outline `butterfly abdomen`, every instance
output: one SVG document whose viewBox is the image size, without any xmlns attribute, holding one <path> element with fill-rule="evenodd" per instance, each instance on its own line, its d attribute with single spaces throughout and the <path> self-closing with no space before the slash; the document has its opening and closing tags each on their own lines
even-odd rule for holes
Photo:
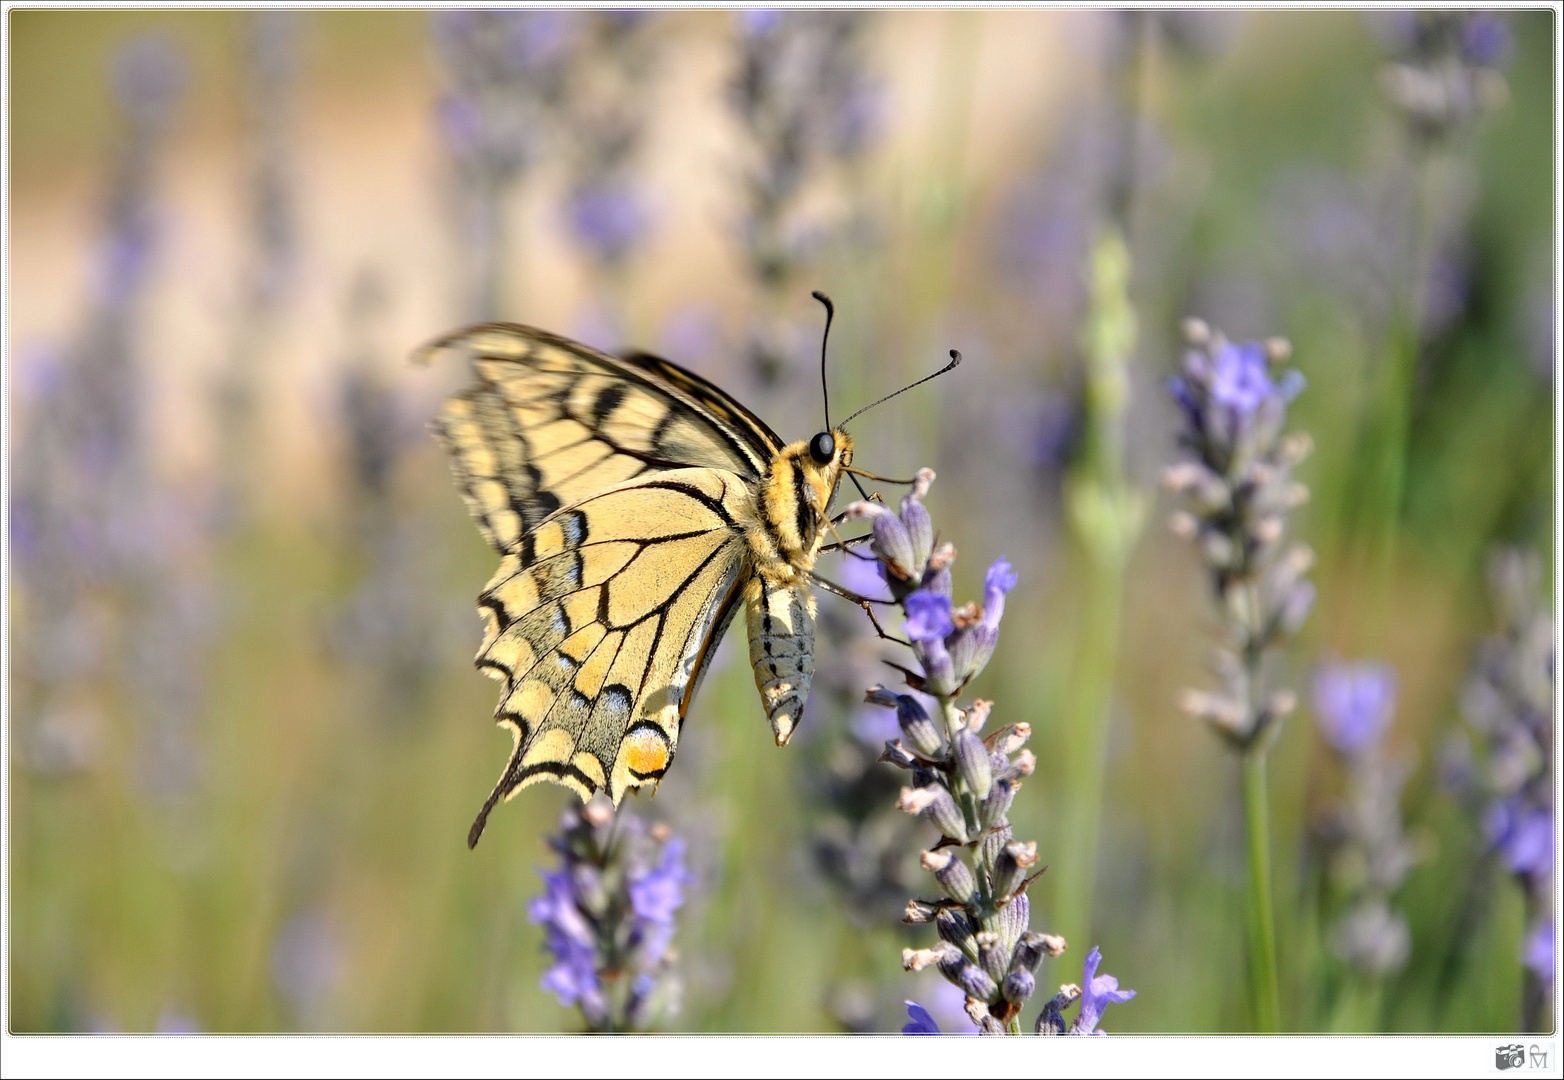
<svg viewBox="0 0 1564 1080">
<path fill-rule="evenodd" d="M 814 671 L 813 657 L 815 614 L 814 596 L 807 586 L 779 586 L 757 573 L 746 582 L 745 595 L 751 662 L 755 680 L 778 745 L 785 745 L 800 721 Z"/>
</svg>

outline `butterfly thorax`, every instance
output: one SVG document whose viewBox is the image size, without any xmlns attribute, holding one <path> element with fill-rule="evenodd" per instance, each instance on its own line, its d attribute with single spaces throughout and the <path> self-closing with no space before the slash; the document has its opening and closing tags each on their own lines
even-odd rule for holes
<svg viewBox="0 0 1564 1080">
<path fill-rule="evenodd" d="M 824 464 L 813 457 L 808 440 L 787 445 L 777 453 L 761 483 L 758 493 L 759 526 L 750 530 L 749 539 L 756 571 L 780 583 L 791 583 L 812 571 L 827 530 L 828 509 L 845 467 L 851 464 L 853 448 L 851 437 L 841 429 L 832 432 L 835 453 Z"/>
</svg>

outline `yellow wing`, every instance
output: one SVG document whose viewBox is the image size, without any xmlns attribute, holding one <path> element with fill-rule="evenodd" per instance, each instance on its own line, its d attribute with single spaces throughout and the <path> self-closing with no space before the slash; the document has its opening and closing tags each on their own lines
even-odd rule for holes
<svg viewBox="0 0 1564 1080">
<path fill-rule="evenodd" d="M 489 324 L 460 331 L 421 350 L 423 360 L 454 351 L 470 355 L 477 379 L 474 386 L 448 400 L 434 428 L 450 452 L 456 481 L 484 537 L 503 555 L 522 553 L 526 535 L 551 513 L 614 485 L 649 473 L 692 467 L 721 469 L 752 480 L 763 476 L 782 443 L 764 423 L 714 385 L 666 361 L 644 355 L 622 360 L 541 330 L 510 324 Z"/>
<path fill-rule="evenodd" d="M 730 470 L 691 467 L 642 477 L 593 494 L 552 513 L 526 534 L 523 550 L 509 552 L 478 600 L 488 626 L 476 664 L 506 685 L 495 718 L 512 730 L 515 742 L 511 758 L 468 835 L 474 846 L 494 805 L 531 783 L 547 780 L 567 785 L 585 799 L 605 787 L 617 805 L 628 788 L 659 781 L 672 759 L 683 718 L 716 645 L 735 612 L 749 568 L 742 526 L 754 498 L 744 479 Z"/>
</svg>

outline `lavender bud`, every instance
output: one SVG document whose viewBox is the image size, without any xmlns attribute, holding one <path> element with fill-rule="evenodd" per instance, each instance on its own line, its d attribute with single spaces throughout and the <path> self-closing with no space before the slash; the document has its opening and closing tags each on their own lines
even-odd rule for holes
<svg viewBox="0 0 1564 1080">
<path fill-rule="evenodd" d="M 957 952 L 948 943 L 941 941 L 934 948 L 916 950 L 909 948 L 904 948 L 902 954 L 903 969 L 910 972 L 920 971 L 931 965 L 940 963 L 941 959 L 949 952 Z"/>
<path fill-rule="evenodd" d="M 1014 760 L 996 774 L 996 778 L 1015 781 L 1022 777 L 1029 776 L 1035 771 L 1036 763 L 1036 756 L 1029 750 L 1023 749 L 1016 756 Z"/>
<path fill-rule="evenodd" d="M 943 747 L 943 740 L 938 728 L 915 698 L 908 695 L 899 695 L 896 700 L 897 717 L 902 731 L 911 746 L 926 756 L 933 757 L 939 755 Z"/>
<path fill-rule="evenodd" d="M 923 560 L 915 560 L 912 541 L 902 520 L 892 513 L 886 512 L 874 515 L 871 525 L 874 539 L 871 543 L 871 549 L 881 560 L 892 575 L 903 582 L 909 580 L 922 568 Z"/>
<path fill-rule="evenodd" d="M 1009 824 L 995 826 L 984 836 L 979 851 L 979 857 L 983 865 L 991 868 L 995 866 L 1002 853 L 1004 847 L 1014 836 Z"/>
<path fill-rule="evenodd" d="M 976 674 L 981 666 L 979 659 L 982 648 L 982 640 L 975 627 L 968 625 L 957 632 L 947 639 L 946 644 L 952 673 L 951 678 L 954 685 L 959 687 Z"/>
<path fill-rule="evenodd" d="M 956 982 L 961 971 L 972 963 L 966 956 L 962 950 L 948 942 L 941 940 L 930 951 L 933 955 L 933 959 L 940 972 L 952 982 Z"/>
<path fill-rule="evenodd" d="M 994 876 L 994 890 L 996 897 L 1010 896 L 1024 882 L 1027 870 L 1037 862 L 1038 858 L 1035 842 L 1022 843 L 1018 841 L 1010 841 L 1004 847 L 995 863 Z"/>
<path fill-rule="evenodd" d="M 934 920 L 940 911 L 944 910 L 941 906 L 912 898 L 908 903 L 902 921 L 908 924 L 923 924 Z"/>
<path fill-rule="evenodd" d="M 1030 997 L 1036 988 L 1035 979 L 1032 973 L 1024 970 L 1019 970 L 1011 973 L 1005 977 L 1001 985 L 1002 994 L 1006 1000 L 1020 1004 Z"/>
<path fill-rule="evenodd" d="M 1004 979 L 1007 966 L 1006 962 L 1008 958 L 1003 949 L 1000 936 L 994 932 L 985 931 L 977 934 L 975 938 L 977 953 L 977 962 L 996 984 Z"/>
<path fill-rule="evenodd" d="M 1006 1033 L 1003 1025 L 993 1016 L 986 1013 L 979 1018 L 979 1035 L 1001 1036 Z"/>
<path fill-rule="evenodd" d="M 887 741 L 883 752 L 878 760 L 905 770 L 912 770 L 917 768 L 919 764 L 919 759 L 915 758 L 902 747 L 899 741 Z"/>
<path fill-rule="evenodd" d="M 925 565 L 932 551 L 933 543 L 933 529 L 931 519 L 926 508 L 911 494 L 902 498 L 900 505 L 900 517 L 908 537 L 913 561 L 912 566 L 920 569 Z"/>
<path fill-rule="evenodd" d="M 1062 1016 L 1062 1011 L 1082 995 L 1080 988 L 1071 983 L 1060 987 L 1060 992 L 1046 1004 L 1037 1019 L 1033 1033 L 1040 1035 L 1064 1035 L 1069 1028 Z"/>
<path fill-rule="evenodd" d="M 1233 565 L 1236 552 L 1233 543 L 1227 536 L 1215 531 L 1207 530 L 1200 535 L 1200 544 L 1204 557 L 1209 564 L 1217 568 L 1227 568 Z"/>
<path fill-rule="evenodd" d="M 976 893 L 976 882 L 972 872 L 965 862 L 948 850 L 922 852 L 921 860 L 923 868 L 933 873 L 941 887 L 950 898 L 963 905 L 968 904 Z"/>
<path fill-rule="evenodd" d="M 1013 951 L 1021 935 L 1027 931 L 1030 915 L 1029 900 L 1024 892 L 1001 904 L 994 922 L 997 931 L 1002 937 L 1008 949 Z"/>
<path fill-rule="evenodd" d="M 963 729 L 953 737 L 953 750 L 958 771 L 970 791 L 980 800 L 988 796 L 992 783 L 992 769 L 988 751 L 980 739 L 969 730 Z"/>
<path fill-rule="evenodd" d="M 1316 597 L 1316 589 L 1312 582 L 1302 581 L 1293 586 L 1284 600 L 1277 622 L 1283 633 L 1291 635 L 1297 632 L 1312 611 Z"/>
<path fill-rule="evenodd" d="M 964 712 L 963 721 L 965 728 L 975 734 L 981 731 L 991 713 L 994 704 L 992 700 L 978 699 Z"/>
<path fill-rule="evenodd" d="M 583 805 L 580 812 L 582 819 L 595 828 L 604 828 L 612 823 L 614 815 L 614 809 L 612 803 L 604 796 L 598 795 Z"/>
<path fill-rule="evenodd" d="M 989 796 L 979 805 L 979 820 L 982 827 L 987 829 L 1004 820 L 1014 800 L 1019 783 L 1007 780 L 1000 780 L 995 782 Z"/>
<path fill-rule="evenodd" d="M 1044 956 L 1055 957 L 1065 952 L 1065 940 L 1057 936 L 1028 931 L 1022 934 L 1014 950 L 1010 967 L 1011 971 L 1023 970 L 1034 974 Z"/>
<path fill-rule="evenodd" d="M 931 593 L 949 598 L 953 595 L 953 587 L 951 575 L 947 568 L 936 566 L 932 559 L 921 580 L 920 587 Z M 940 554 L 936 551 L 935 558 Z"/>
<path fill-rule="evenodd" d="M 992 753 L 1007 757 L 1021 748 L 1030 737 L 1032 728 L 1029 723 L 1022 722 L 1002 729 L 991 737 L 990 749 Z"/>
<path fill-rule="evenodd" d="M 865 693 L 864 703 L 887 708 L 896 708 L 898 704 L 898 695 L 886 688 L 881 684 L 874 684 Z"/>
<path fill-rule="evenodd" d="M 897 808 L 907 813 L 925 816 L 946 836 L 964 844 L 966 837 L 965 818 L 949 792 L 941 786 L 914 788 L 903 788 L 897 802 Z"/>
<path fill-rule="evenodd" d="M 963 957 L 959 966 L 949 965 L 954 970 L 948 970 L 945 961 L 940 962 L 941 972 L 953 983 L 963 990 L 969 998 L 984 1002 L 992 1002 L 998 995 L 998 984 L 980 968 Z"/>
<path fill-rule="evenodd" d="M 977 959 L 979 954 L 973 923 L 967 915 L 959 910 L 946 908 L 941 910 L 935 918 L 935 926 L 941 940 L 949 943 L 959 949 L 969 958 Z"/>
</svg>

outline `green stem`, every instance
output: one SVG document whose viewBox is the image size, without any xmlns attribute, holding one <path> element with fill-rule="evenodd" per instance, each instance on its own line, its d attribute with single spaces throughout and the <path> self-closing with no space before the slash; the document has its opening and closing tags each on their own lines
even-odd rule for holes
<svg viewBox="0 0 1564 1080">
<path fill-rule="evenodd" d="M 1243 755 L 1241 761 L 1249 872 L 1249 917 L 1251 986 L 1256 1030 L 1264 1033 L 1280 1032 L 1280 1013 L 1273 910 L 1264 748 L 1252 748 Z"/>
<path fill-rule="evenodd" d="M 1087 431 L 1082 457 L 1072 472 L 1066 494 L 1070 521 L 1087 571 L 1081 600 L 1083 625 L 1078 635 L 1064 724 L 1065 757 L 1062 848 L 1054 894 L 1056 925 L 1068 940 L 1085 940 L 1090 934 L 1101 810 L 1105 778 L 1109 706 L 1119 657 L 1119 634 L 1126 563 L 1144 521 L 1145 499 L 1125 481 L 1125 419 L 1129 382 L 1129 363 L 1136 337 L 1136 314 L 1129 296 L 1131 256 L 1120 232 L 1107 228 L 1095 239 L 1091 254 L 1092 306 L 1083 338 L 1087 368 Z"/>
<path fill-rule="evenodd" d="M 1123 584 L 1123 565 L 1092 562 L 1084 602 L 1084 610 L 1066 716 L 1067 803 L 1062 807 L 1061 849 L 1057 882 L 1055 916 L 1059 930 L 1069 941 L 1085 941 L 1090 937 L 1101 813 L 1106 770 L 1109 703 L 1118 660 Z"/>
</svg>

